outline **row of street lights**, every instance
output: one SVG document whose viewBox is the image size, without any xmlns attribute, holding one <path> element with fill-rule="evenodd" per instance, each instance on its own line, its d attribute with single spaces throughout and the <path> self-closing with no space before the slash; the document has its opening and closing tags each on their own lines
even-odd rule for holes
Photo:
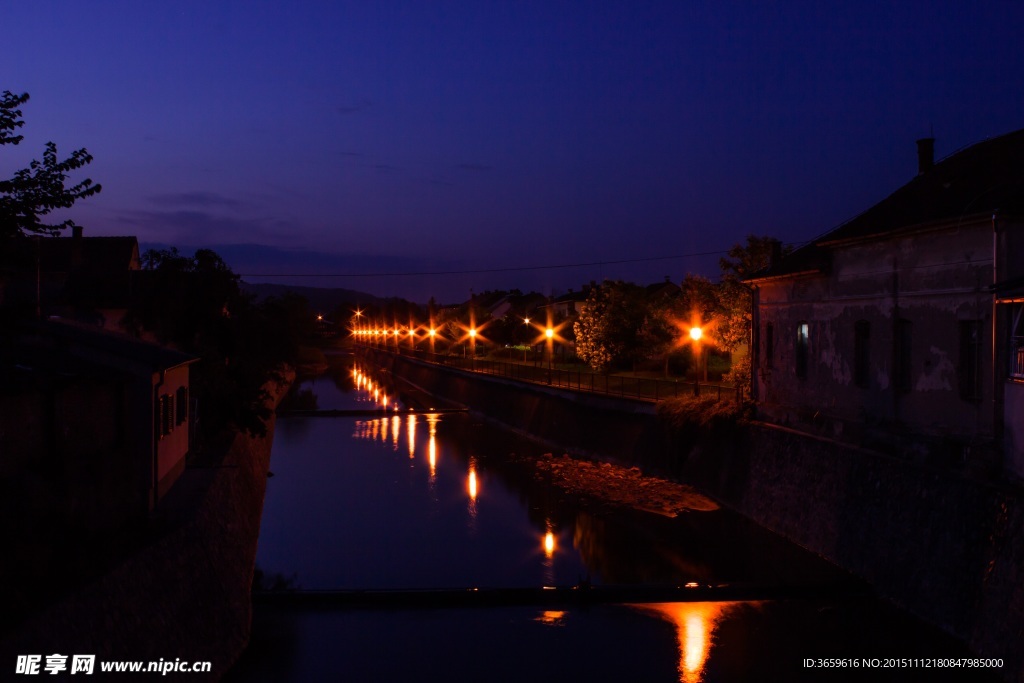
<svg viewBox="0 0 1024 683">
<path fill-rule="evenodd" d="M 362 311 L 356 310 L 353 317 L 352 335 L 359 341 L 386 344 L 393 341 L 397 350 L 402 339 L 408 339 L 410 348 L 414 349 L 421 336 L 430 342 L 430 350 L 433 354 L 435 341 L 439 339 L 445 339 L 440 330 L 432 324 L 426 328 L 411 325 L 407 327 L 397 325 L 391 326 L 365 326 L 361 324 Z M 545 327 L 533 324 L 540 332 L 534 343 L 541 341 L 546 342 L 549 368 L 551 370 L 554 344 L 557 338 L 557 327 L 550 323 Z M 470 354 L 475 359 L 477 338 L 484 339 L 481 333 L 482 329 L 471 324 L 468 328 L 463 326 L 465 334 L 458 338 L 449 341 L 457 343 L 469 340 Z M 531 326 L 531 320 L 526 316 L 523 320 L 525 326 Z M 526 349 L 524 349 L 524 363 L 526 360 Z"/>
<path fill-rule="evenodd" d="M 361 324 L 362 311 L 358 309 L 354 312 L 352 334 L 361 342 L 386 344 L 393 339 L 397 351 L 401 337 L 407 338 L 411 349 L 415 349 L 418 337 L 418 331 L 423 327 L 410 324 L 407 328 L 396 325 L 392 327 L 382 326 L 367 327 Z M 703 381 L 708 382 L 708 349 L 709 343 L 706 332 L 708 326 L 694 320 L 688 325 L 680 325 L 692 344 L 701 364 Z M 550 321 L 545 327 L 532 323 L 533 327 L 542 332 L 533 342 L 544 341 L 548 358 L 548 371 L 552 371 L 554 344 L 560 338 L 557 333 L 559 326 L 553 326 Z M 468 340 L 470 347 L 470 355 L 475 361 L 476 353 L 476 342 L 478 337 L 482 339 L 481 330 L 471 320 L 470 327 L 461 326 L 466 334 L 450 341 L 458 343 Z M 432 324 L 423 331 L 423 336 L 429 340 L 431 354 L 435 351 L 435 341 L 439 338 L 444 339 L 440 330 Z M 524 317 L 523 322 L 528 329 L 532 320 L 528 317 Z M 527 359 L 527 351 L 524 347 L 524 364 Z"/>
</svg>

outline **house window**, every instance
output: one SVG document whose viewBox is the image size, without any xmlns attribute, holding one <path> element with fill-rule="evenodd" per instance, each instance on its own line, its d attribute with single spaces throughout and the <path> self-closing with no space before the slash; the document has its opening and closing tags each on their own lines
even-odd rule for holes
<svg viewBox="0 0 1024 683">
<path fill-rule="evenodd" d="M 870 343 L 870 323 L 862 320 L 855 323 L 854 330 L 854 380 L 857 387 L 865 388 L 869 387 Z"/>
<path fill-rule="evenodd" d="M 154 407 L 154 429 L 159 439 L 171 433 L 175 425 L 175 397 L 169 394 L 164 394 L 158 398 L 157 403 Z"/>
<path fill-rule="evenodd" d="M 188 387 L 179 387 L 176 392 L 175 399 L 175 417 L 176 415 L 175 425 L 180 425 L 186 421 L 188 414 Z"/>
<path fill-rule="evenodd" d="M 912 325 L 910 321 L 905 319 L 899 319 L 896 323 L 894 333 L 894 386 L 897 391 L 904 392 L 909 392 L 911 388 L 912 360 Z"/>
<path fill-rule="evenodd" d="M 806 321 L 802 321 L 797 324 L 795 346 L 795 368 L 797 377 L 803 379 L 807 377 L 809 354 L 809 325 Z"/>
<path fill-rule="evenodd" d="M 1010 338 L 1008 346 L 1009 353 L 1008 364 L 1008 374 L 1012 379 L 1024 380 L 1024 315 L 1024 304 L 1017 303 L 1011 307 L 1010 328 Z"/>
<path fill-rule="evenodd" d="M 773 368 L 774 358 L 774 328 L 773 323 L 769 322 L 765 325 L 765 366 L 770 369 Z"/>
<path fill-rule="evenodd" d="M 961 398 L 970 401 L 979 401 L 981 397 L 981 360 L 982 322 L 978 320 L 964 320 L 959 323 L 960 350 L 959 381 Z"/>
</svg>

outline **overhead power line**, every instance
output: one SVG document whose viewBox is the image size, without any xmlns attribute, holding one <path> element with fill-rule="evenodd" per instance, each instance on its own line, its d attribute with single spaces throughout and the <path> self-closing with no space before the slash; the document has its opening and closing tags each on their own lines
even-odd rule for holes
<svg viewBox="0 0 1024 683">
<path fill-rule="evenodd" d="M 551 270 L 651 262 L 727 254 L 728 250 L 705 251 L 679 255 L 574 263 L 494 268 L 436 271 L 378 272 L 348 273 L 239 273 L 243 277 L 328 277 L 351 278 L 458 275 Z"/>
</svg>

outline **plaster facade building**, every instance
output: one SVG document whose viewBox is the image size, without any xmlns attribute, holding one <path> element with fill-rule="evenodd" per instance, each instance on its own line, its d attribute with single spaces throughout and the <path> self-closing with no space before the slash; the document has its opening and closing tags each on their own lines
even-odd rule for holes
<svg viewBox="0 0 1024 683">
<path fill-rule="evenodd" d="M 1000 457 L 1007 470 L 1024 476 L 1024 366 L 1021 349 L 1021 307 L 1024 300 L 1024 130 L 972 145 L 934 164 L 932 139 L 918 141 L 919 173 L 914 179 L 857 217 L 779 260 L 746 283 L 753 288 L 753 393 L 762 414 L 770 420 L 865 445 L 919 451 L 929 457 L 993 462 Z"/>
</svg>

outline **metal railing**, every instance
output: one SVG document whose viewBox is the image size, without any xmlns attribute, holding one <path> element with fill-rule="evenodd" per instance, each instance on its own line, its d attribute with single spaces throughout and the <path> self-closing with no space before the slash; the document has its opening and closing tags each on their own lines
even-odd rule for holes
<svg viewBox="0 0 1024 683">
<path fill-rule="evenodd" d="M 581 367 L 573 369 L 559 368 L 542 361 L 526 363 L 431 353 L 427 351 L 400 346 L 387 348 L 371 344 L 367 348 L 412 358 L 437 365 L 530 383 L 589 393 L 653 402 L 677 396 L 710 396 L 718 400 L 741 400 L 738 388 L 730 385 L 684 380 L 635 377 L 595 373 Z"/>
</svg>

